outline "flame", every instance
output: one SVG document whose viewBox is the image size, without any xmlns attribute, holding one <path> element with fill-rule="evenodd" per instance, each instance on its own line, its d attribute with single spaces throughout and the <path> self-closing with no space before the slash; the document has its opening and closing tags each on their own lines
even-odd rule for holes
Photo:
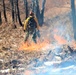
<svg viewBox="0 0 76 75">
<path fill-rule="evenodd" d="M 76 41 L 73 40 L 71 43 L 71 45 L 74 46 L 72 47 L 76 49 Z"/>
<path fill-rule="evenodd" d="M 55 34 L 54 35 L 55 40 L 59 43 L 57 44 L 66 44 L 67 42 L 67 40 L 66 40 L 62 37 Z"/>
<path fill-rule="evenodd" d="M 29 43 L 28 40 L 26 43 L 22 43 L 22 44 L 19 48 L 19 50 L 38 50 L 46 46 L 49 42 L 48 40 L 44 40 L 43 42 L 39 41 L 38 42 L 37 44 L 33 42 Z"/>
</svg>

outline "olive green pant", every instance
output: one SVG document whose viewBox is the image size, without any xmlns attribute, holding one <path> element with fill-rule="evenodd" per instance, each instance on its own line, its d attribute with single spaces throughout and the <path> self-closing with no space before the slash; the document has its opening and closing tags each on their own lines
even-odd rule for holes
<svg viewBox="0 0 76 75">
<path fill-rule="evenodd" d="M 29 37 L 32 36 L 32 40 L 36 43 L 37 43 L 36 38 L 37 37 L 36 34 L 36 28 L 33 32 L 29 31 L 26 31 L 25 34 L 24 42 L 25 42 L 29 39 L 27 38 L 31 38 Z"/>
</svg>

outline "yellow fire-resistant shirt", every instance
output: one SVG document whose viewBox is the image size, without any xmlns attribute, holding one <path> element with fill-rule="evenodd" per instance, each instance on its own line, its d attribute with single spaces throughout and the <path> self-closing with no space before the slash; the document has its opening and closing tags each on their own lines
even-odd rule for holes
<svg viewBox="0 0 76 75">
<path fill-rule="evenodd" d="M 23 23 L 24 27 L 24 29 L 25 31 L 28 24 L 29 19 L 33 16 L 29 16 Z M 39 25 L 38 21 L 36 17 L 34 17 L 35 22 L 36 20 L 37 26 L 38 31 L 39 29 Z"/>
</svg>

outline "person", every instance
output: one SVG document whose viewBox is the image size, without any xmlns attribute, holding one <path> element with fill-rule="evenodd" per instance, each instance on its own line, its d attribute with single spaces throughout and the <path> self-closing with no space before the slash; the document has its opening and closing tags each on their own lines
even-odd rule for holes
<svg viewBox="0 0 76 75">
<path fill-rule="evenodd" d="M 25 34 L 24 42 L 26 42 L 31 34 L 32 36 L 32 38 L 35 43 L 37 43 L 36 39 L 37 37 L 36 31 L 38 30 L 39 32 L 39 24 L 37 19 L 33 12 L 30 12 L 29 17 L 23 22 L 24 26 L 24 30 Z"/>
</svg>

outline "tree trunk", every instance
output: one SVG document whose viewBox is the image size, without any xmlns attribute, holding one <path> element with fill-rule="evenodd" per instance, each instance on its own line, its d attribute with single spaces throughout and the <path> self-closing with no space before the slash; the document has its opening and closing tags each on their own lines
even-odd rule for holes
<svg viewBox="0 0 76 75">
<path fill-rule="evenodd" d="M 76 16 L 75 12 L 76 14 L 75 9 L 75 0 L 71 0 L 71 7 L 72 13 L 71 11 L 73 22 L 73 26 L 74 34 L 74 38 L 76 41 Z"/>
<path fill-rule="evenodd" d="M 15 12 L 14 10 L 15 16 L 15 20 L 17 23 L 17 9 L 16 4 L 16 0 L 15 1 Z"/>
<path fill-rule="evenodd" d="M 36 9 L 37 11 L 36 6 L 36 0 L 32 0 L 32 10 L 36 15 Z"/>
<path fill-rule="evenodd" d="M 27 0 L 24 0 L 24 3 L 26 15 L 26 20 L 28 16 L 28 4 Z"/>
<path fill-rule="evenodd" d="M 39 22 L 40 19 L 40 11 L 39 6 L 39 2 L 40 1 L 36 0 L 36 16 L 37 16 L 39 23 L 40 21 Z"/>
<path fill-rule="evenodd" d="M 0 26 L 2 23 L 1 12 L 0 10 Z"/>
<path fill-rule="evenodd" d="M 42 3 L 42 8 L 40 16 L 41 16 L 41 20 L 40 24 L 42 25 L 44 21 L 44 13 L 46 0 L 43 0 Z"/>
<path fill-rule="evenodd" d="M 14 24 L 14 4 L 13 0 L 10 0 L 12 9 L 11 13 L 12 11 L 12 21 Z"/>
<path fill-rule="evenodd" d="M 38 19 L 38 21 L 41 27 L 44 21 L 44 12 L 46 0 L 42 0 L 42 9 L 40 13 L 39 4 L 38 0 L 36 0 L 37 8 L 36 7 L 37 12 L 36 10 L 36 15 Z"/>
<path fill-rule="evenodd" d="M 18 3 L 18 0 L 16 0 L 17 12 L 19 22 L 21 26 L 23 26 L 21 21 L 20 14 Z"/>
<path fill-rule="evenodd" d="M 3 0 L 3 9 L 5 10 L 3 10 L 5 21 L 7 22 L 6 12 L 5 5 L 5 0 Z"/>
</svg>

